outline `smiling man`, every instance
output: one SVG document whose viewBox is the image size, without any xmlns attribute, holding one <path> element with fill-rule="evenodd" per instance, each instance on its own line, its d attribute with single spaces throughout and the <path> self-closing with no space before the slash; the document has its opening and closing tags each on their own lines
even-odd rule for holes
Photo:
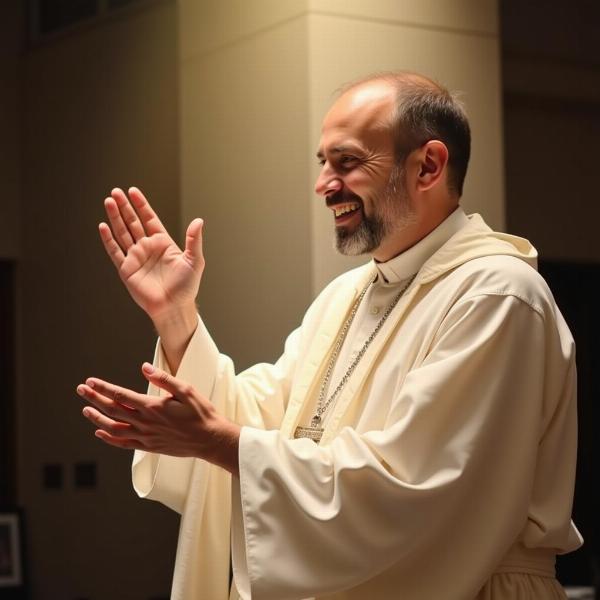
<svg viewBox="0 0 600 600">
<path fill-rule="evenodd" d="M 327 115 L 323 124 L 321 144 L 317 157 L 322 167 L 316 186 L 316 192 L 325 198 L 327 206 L 333 210 L 335 218 L 336 246 L 341 253 L 351 255 L 378 253 L 377 260 L 386 260 L 385 253 L 391 253 L 388 258 L 400 253 L 393 248 L 380 248 L 383 240 L 396 238 L 399 244 L 400 236 L 389 236 L 396 230 L 404 228 L 411 222 L 412 211 L 405 188 L 403 160 L 396 156 L 394 139 L 390 134 L 395 105 L 394 96 L 390 94 L 390 86 L 383 80 L 350 94 L 344 94 Z"/>
<path fill-rule="evenodd" d="M 566 598 L 554 574 L 555 555 L 576 549 L 582 541 L 570 519 L 576 456 L 575 363 L 573 341 L 548 288 L 535 269 L 536 251 L 526 240 L 490 230 L 478 215 L 467 216 L 459 206 L 470 150 L 469 126 L 462 108 L 448 91 L 421 75 L 388 72 L 348 85 L 324 119 L 318 157 L 322 166 L 315 190 L 332 211 L 337 248 L 344 254 L 370 254 L 372 261 L 335 279 L 312 304 L 275 365 L 261 364 L 237 375 L 230 359 L 218 352 L 194 306 L 204 265 L 199 218 L 189 225 L 183 252 L 175 245 L 139 189 L 115 190 L 105 203 L 110 225 L 100 224 L 101 240 L 133 298 L 152 318 L 160 337 L 154 364 L 141 367 L 151 386 L 147 396 L 92 377 L 77 389 L 90 404 L 83 412 L 97 427 L 96 436 L 113 446 L 134 449 L 133 482 L 139 495 L 160 501 L 182 514 L 172 598 L 222 600 L 228 597 L 276 600 L 326 599 L 487 600 Z M 230 553 L 234 576 L 230 591 L 228 579 Z"/>
</svg>

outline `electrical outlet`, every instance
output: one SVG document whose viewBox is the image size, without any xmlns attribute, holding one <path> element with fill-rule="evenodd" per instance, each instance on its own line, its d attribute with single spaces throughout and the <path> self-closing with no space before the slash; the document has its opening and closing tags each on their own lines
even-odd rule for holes
<svg viewBox="0 0 600 600">
<path fill-rule="evenodd" d="M 42 487 L 48 490 L 57 490 L 63 488 L 63 465 L 56 463 L 44 464 L 42 467 Z"/>
<path fill-rule="evenodd" d="M 95 462 L 80 462 L 74 464 L 74 482 L 76 488 L 81 488 L 92 489 L 96 487 L 97 481 L 97 470 Z"/>
</svg>

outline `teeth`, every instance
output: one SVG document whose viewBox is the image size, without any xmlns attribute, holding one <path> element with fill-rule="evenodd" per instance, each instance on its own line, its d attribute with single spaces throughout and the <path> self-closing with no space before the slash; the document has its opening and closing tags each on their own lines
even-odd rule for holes
<svg viewBox="0 0 600 600">
<path fill-rule="evenodd" d="M 333 209 L 334 211 L 335 217 L 338 217 L 349 212 L 356 210 L 359 208 L 359 204 L 355 203 L 352 203 L 352 204 L 337 206 Z"/>
</svg>

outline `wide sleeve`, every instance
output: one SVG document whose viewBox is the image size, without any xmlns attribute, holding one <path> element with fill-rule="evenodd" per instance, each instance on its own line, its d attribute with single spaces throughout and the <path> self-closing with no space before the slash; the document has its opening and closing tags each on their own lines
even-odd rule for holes
<svg viewBox="0 0 600 600">
<path fill-rule="evenodd" d="M 232 515 L 234 572 L 241 597 L 256 600 L 290 600 L 326 595 L 357 586 L 393 566 L 403 584 L 396 597 L 429 598 L 426 565 L 433 563 L 446 599 L 473 597 L 526 525 L 533 483 L 539 447 L 544 439 L 544 422 L 559 430 L 572 425 L 573 410 L 563 411 L 546 388 L 557 383 L 556 399 L 560 394 L 573 362 L 571 343 L 562 344 L 551 318 L 519 298 L 509 295 L 483 294 L 459 301 L 446 316 L 423 363 L 409 372 L 394 399 L 384 429 L 359 433 L 346 426 L 328 446 L 319 446 L 306 439 L 286 440 L 277 432 L 243 427 L 239 450 L 240 478 L 234 482 Z M 547 372 L 551 354 L 553 373 Z"/>
</svg>

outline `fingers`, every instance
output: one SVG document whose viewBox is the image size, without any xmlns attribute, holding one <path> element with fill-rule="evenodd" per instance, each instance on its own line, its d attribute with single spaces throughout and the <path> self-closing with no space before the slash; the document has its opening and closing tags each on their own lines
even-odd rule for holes
<svg viewBox="0 0 600 600">
<path fill-rule="evenodd" d="M 122 189 L 118 188 L 113 189 L 110 196 L 105 199 L 104 205 L 112 231 L 110 237 L 107 231 L 101 231 L 102 240 L 109 255 L 115 264 L 119 264 L 116 259 L 120 258 L 119 254 L 114 246 L 115 243 L 122 254 L 126 254 L 137 241 L 157 233 L 169 234 L 141 191 L 134 186 L 128 189 L 129 199 Z"/>
<path fill-rule="evenodd" d="M 135 242 L 135 241 L 122 216 L 118 205 L 113 197 L 107 197 L 104 202 L 105 210 L 113 233 L 113 237 L 125 253 Z"/>
<path fill-rule="evenodd" d="M 105 415 L 93 408 L 88 406 L 83 409 L 82 413 L 86 418 L 99 428 L 109 434 L 112 438 L 130 439 L 135 430 L 131 424 L 117 421 Z"/>
<path fill-rule="evenodd" d="M 135 422 L 137 412 L 146 408 L 154 402 L 153 398 L 113 384 L 109 383 L 97 378 L 88 378 L 85 384 L 77 386 L 77 393 L 106 414 L 120 419 L 124 419 L 130 422 Z"/>
<path fill-rule="evenodd" d="M 95 430 L 95 436 L 108 444 L 122 449 L 137 450 L 147 450 L 146 446 L 141 441 L 136 439 L 122 438 L 112 435 L 101 429 Z"/>
<path fill-rule="evenodd" d="M 189 225 L 186 232 L 185 255 L 196 272 L 204 266 L 203 247 L 203 235 L 202 237 L 204 223 L 202 219 L 196 218 Z"/>
<path fill-rule="evenodd" d="M 176 378 L 165 371 L 159 369 L 148 363 L 144 363 L 142 367 L 142 372 L 149 382 L 170 393 L 176 400 L 185 400 L 195 395 L 195 390 L 191 385 Z"/>
<path fill-rule="evenodd" d="M 119 269 L 125 258 L 125 256 L 121 248 L 114 238 L 109 226 L 104 222 L 99 224 L 99 233 L 105 249 L 109 257 L 117 269 Z"/>
<path fill-rule="evenodd" d="M 145 237 L 146 233 L 138 215 L 127 196 L 120 188 L 114 188 L 111 192 L 111 197 L 115 202 L 119 210 L 121 220 L 135 242 L 143 237 Z"/>
<path fill-rule="evenodd" d="M 111 445 L 123 448 L 145 450 L 146 446 L 141 439 L 144 435 L 144 428 L 137 425 L 141 422 L 138 418 L 139 410 L 131 405 L 147 406 L 149 398 L 145 397 L 130 390 L 116 386 L 95 378 L 89 378 L 86 383 L 78 386 L 77 393 L 94 406 L 85 406 L 82 412 L 84 416 L 98 428 L 95 433 L 96 437 Z"/>
<path fill-rule="evenodd" d="M 128 189 L 130 199 L 139 217 L 144 228 L 148 235 L 151 235 L 155 233 L 167 233 L 166 229 L 150 205 L 143 193 L 137 187 L 132 187 Z"/>
</svg>

